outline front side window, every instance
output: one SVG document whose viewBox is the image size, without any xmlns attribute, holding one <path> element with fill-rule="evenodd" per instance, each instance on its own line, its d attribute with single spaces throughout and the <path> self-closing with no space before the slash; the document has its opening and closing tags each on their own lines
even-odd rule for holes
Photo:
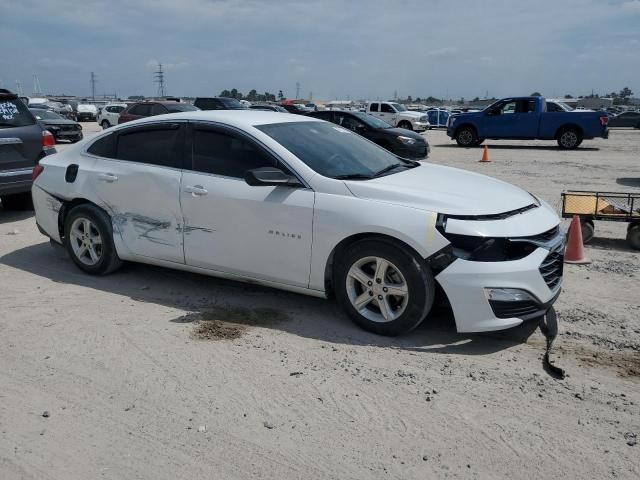
<svg viewBox="0 0 640 480">
<path fill-rule="evenodd" d="M 408 162 L 403 163 L 399 158 L 382 148 L 367 140 L 363 137 L 337 125 L 320 122 L 292 122 L 262 125 L 255 127 L 279 143 L 312 169 L 322 175 L 331 178 L 343 178 L 347 177 L 364 179 L 373 177 L 395 166 L 400 167 L 409 167 Z"/>
<path fill-rule="evenodd" d="M 122 112 L 125 108 L 126 107 L 120 106 L 109 106 L 111 107 L 106 107 L 106 111 L 112 113 L 118 113 Z"/>
<path fill-rule="evenodd" d="M 168 125 L 142 129 L 136 128 L 119 132 L 117 143 L 115 158 L 122 160 L 132 161 L 154 165 L 181 168 L 182 145 L 179 125 Z"/>
<path fill-rule="evenodd" d="M 359 128 L 363 128 L 365 125 L 358 120 L 347 114 L 343 114 L 337 113 L 336 115 L 336 119 L 335 123 L 343 127 L 356 132 Z"/>
<path fill-rule="evenodd" d="M 388 113 L 395 113 L 394 109 L 388 104 L 381 104 L 381 112 Z"/>
<path fill-rule="evenodd" d="M 195 127 L 193 131 L 192 140 L 193 138 L 192 169 L 195 171 L 236 178 L 244 178 L 246 171 L 263 167 L 276 167 L 275 160 L 247 141 L 239 137 L 223 132 L 211 129 Z"/>
</svg>

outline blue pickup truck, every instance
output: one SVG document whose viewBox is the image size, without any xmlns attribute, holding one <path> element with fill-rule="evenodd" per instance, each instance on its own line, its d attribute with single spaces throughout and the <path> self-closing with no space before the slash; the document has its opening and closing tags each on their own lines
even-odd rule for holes
<svg viewBox="0 0 640 480">
<path fill-rule="evenodd" d="M 547 110 L 547 103 L 544 97 L 512 97 L 499 100 L 482 111 L 452 115 L 449 119 L 447 127 L 447 135 L 456 141 L 459 146 L 469 147 L 481 144 L 486 139 L 531 139 L 556 140 L 561 149 L 573 149 L 579 146 L 584 139 L 592 139 L 596 137 L 608 138 L 608 117 L 605 112 L 587 111 L 583 110 L 567 111 L 560 109 Z"/>
</svg>

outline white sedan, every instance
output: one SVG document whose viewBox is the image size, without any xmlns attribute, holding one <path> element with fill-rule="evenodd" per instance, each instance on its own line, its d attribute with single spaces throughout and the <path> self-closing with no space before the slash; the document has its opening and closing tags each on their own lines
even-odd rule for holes
<svg viewBox="0 0 640 480">
<path fill-rule="evenodd" d="M 39 231 L 64 246 L 77 266 L 87 273 L 100 275 L 115 271 L 123 261 L 134 261 L 256 283 L 321 297 L 334 297 L 360 326 L 379 334 L 396 335 L 415 328 L 429 312 L 437 293 L 445 295 L 452 307 L 458 332 L 501 330 L 544 315 L 561 291 L 563 242 L 556 213 L 533 195 L 502 181 L 457 169 L 402 159 L 347 129 L 313 118 L 265 111 L 248 110 L 188 112 L 151 117 L 117 126 L 44 160 L 34 170 L 33 197 Z"/>
</svg>

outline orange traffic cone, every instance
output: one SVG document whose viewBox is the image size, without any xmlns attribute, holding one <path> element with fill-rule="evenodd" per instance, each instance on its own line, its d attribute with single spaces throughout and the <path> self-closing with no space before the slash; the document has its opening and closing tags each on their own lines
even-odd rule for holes
<svg viewBox="0 0 640 480">
<path fill-rule="evenodd" d="M 482 157 L 480 161 L 478 162 L 490 162 L 489 157 L 488 150 L 488 146 L 484 144 L 484 148 Z"/>
<path fill-rule="evenodd" d="M 572 264 L 583 264 L 592 263 L 585 256 L 584 251 L 581 227 L 580 219 L 578 215 L 574 215 L 568 231 L 568 235 L 567 244 L 565 249 L 564 262 Z"/>
</svg>

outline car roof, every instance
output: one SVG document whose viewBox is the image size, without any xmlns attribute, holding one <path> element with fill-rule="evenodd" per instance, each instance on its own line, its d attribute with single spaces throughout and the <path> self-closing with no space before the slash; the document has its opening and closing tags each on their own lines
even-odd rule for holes
<svg viewBox="0 0 640 480">
<path fill-rule="evenodd" d="M 323 121 L 312 117 L 265 110 L 251 109 L 243 109 L 241 110 L 223 110 L 195 111 L 181 112 L 147 117 L 122 124 L 120 125 L 123 127 L 161 121 L 184 120 L 217 122 L 241 128 L 251 127 L 261 125 L 283 123 L 294 123 L 314 121 Z"/>
</svg>

